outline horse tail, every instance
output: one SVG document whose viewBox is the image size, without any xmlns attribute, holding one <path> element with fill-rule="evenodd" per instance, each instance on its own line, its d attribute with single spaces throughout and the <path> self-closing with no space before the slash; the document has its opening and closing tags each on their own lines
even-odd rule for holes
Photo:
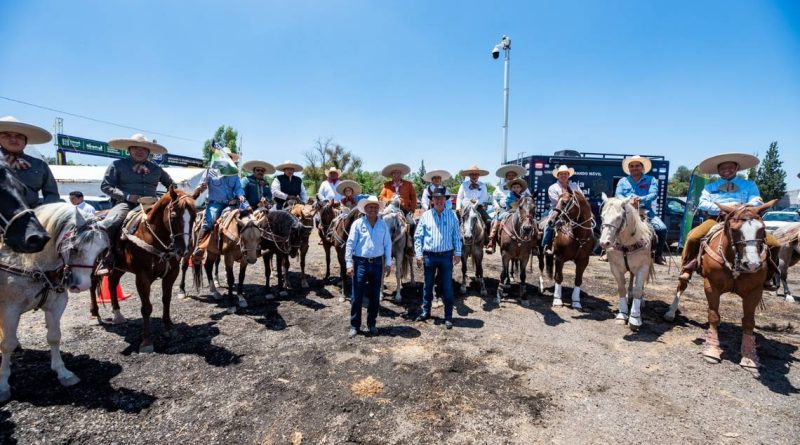
<svg viewBox="0 0 800 445">
<path fill-rule="evenodd" d="M 655 279 L 655 271 L 654 262 L 651 261 L 650 264 L 648 273 L 645 279 L 645 284 L 649 283 Z"/>
<path fill-rule="evenodd" d="M 202 275 L 202 266 L 200 261 L 195 261 L 193 257 L 190 260 L 192 268 L 192 274 L 193 282 L 195 289 L 195 291 L 199 292 L 202 285 L 203 276 Z"/>
<path fill-rule="evenodd" d="M 545 254 L 545 261 L 546 267 L 545 269 L 548 279 L 552 279 L 553 277 L 554 263 L 554 255 L 552 254 Z"/>
<path fill-rule="evenodd" d="M 397 266 L 402 268 L 401 278 L 405 279 L 406 277 L 407 279 L 410 274 L 410 269 L 412 261 L 413 256 L 410 256 L 406 254 L 404 254 L 402 264 Z"/>
</svg>

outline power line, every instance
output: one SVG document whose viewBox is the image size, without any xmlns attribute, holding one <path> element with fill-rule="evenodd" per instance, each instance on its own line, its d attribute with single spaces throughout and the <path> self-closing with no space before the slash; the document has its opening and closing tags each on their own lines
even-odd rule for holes
<svg viewBox="0 0 800 445">
<path fill-rule="evenodd" d="M 149 134 L 162 136 L 180 140 L 188 141 L 192 142 L 203 143 L 204 141 L 172 135 L 165 133 L 149 130 L 139 128 L 104 120 L 56 109 L 49 107 L 35 104 L 3 96 L 0 96 L 0 99 L 4 99 L 8 101 L 14 102 L 34 107 L 54 112 L 71 116 L 96 122 L 114 126 L 138 131 Z"/>
</svg>

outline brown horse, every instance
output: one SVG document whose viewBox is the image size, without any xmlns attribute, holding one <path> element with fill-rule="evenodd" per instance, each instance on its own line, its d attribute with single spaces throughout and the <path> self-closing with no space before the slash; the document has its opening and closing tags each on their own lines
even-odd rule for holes
<svg viewBox="0 0 800 445">
<path fill-rule="evenodd" d="M 314 222 L 314 217 L 317 211 L 317 207 L 314 205 L 309 205 L 295 204 L 292 208 L 290 213 L 294 216 L 306 227 L 313 228 Z M 309 287 L 305 271 L 306 257 L 309 247 L 309 241 L 310 229 L 306 232 L 302 232 L 306 235 L 303 239 L 299 251 L 301 275 L 301 288 L 306 289 Z M 287 263 L 284 268 L 288 271 L 289 266 L 288 261 L 288 257 L 284 257 Z M 287 287 L 291 289 L 291 284 L 287 277 Z"/>
<path fill-rule="evenodd" d="M 554 208 L 557 228 L 553 242 L 553 255 L 546 255 L 547 277 L 555 280 L 553 306 L 563 306 L 562 297 L 563 264 L 568 261 L 573 261 L 576 266 L 575 284 L 572 295 L 572 309 L 582 309 L 580 301 L 580 288 L 583 276 L 596 241 L 593 232 L 595 221 L 589 202 L 581 192 L 575 192 L 569 189 L 560 196 L 555 209 Z M 555 273 L 552 272 L 555 264 Z"/>
<path fill-rule="evenodd" d="M 529 300 L 525 292 L 526 286 L 526 267 L 534 251 L 538 251 L 539 230 L 535 218 L 535 203 L 532 197 L 526 196 L 519 201 L 516 211 L 510 211 L 502 223 L 500 237 L 500 249 L 502 260 L 502 270 L 498 287 L 496 303 L 500 304 L 503 293 L 503 286 L 511 286 L 510 271 L 512 263 L 516 264 L 519 280 L 519 294 L 523 306 L 528 307 Z M 542 258 L 539 256 L 540 270 L 542 266 Z"/>
<path fill-rule="evenodd" d="M 136 276 L 136 287 L 141 300 L 142 328 L 142 340 L 139 350 L 143 352 L 154 352 L 150 329 L 150 316 L 152 312 L 152 305 L 150 301 L 150 289 L 153 282 L 159 278 L 162 279 L 163 326 L 168 333 L 173 326 L 170 316 L 170 306 L 173 285 L 180 271 L 180 263 L 188 249 L 190 233 L 196 213 L 194 198 L 182 191 L 171 187 L 141 218 L 133 234 L 124 229 L 115 251 L 115 266 L 108 278 L 115 324 L 126 321 L 121 314 L 115 291 L 122 276 L 128 271 Z M 96 296 L 96 285 L 91 287 L 91 315 L 99 318 Z"/>
<path fill-rule="evenodd" d="M 717 204 L 722 213 L 726 215 L 722 228 L 714 233 L 709 239 L 703 241 L 698 259 L 699 265 L 698 269 L 704 278 L 704 288 L 708 304 L 708 328 L 703 356 L 709 363 L 719 363 L 721 359 L 721 350 L 718 335 L 718 328 L 720 320 L 719 307 L 721 294 L 731 292 L 740 296 L 743 304 L 741 358 L 740 365 L 754 373 L 758 372 L 759 363 L 753 331 L 755 324 L 755 309 L 762 300 L 763 286 L 768 273 L 769 249 L 764 240 L 766 233 L 761 214 L 774 205 L 778 200 L 773 200 L 759 206 L 740 205 L 736 206 Z M 673 306 L 677 307 L 677 303 L 688 283 L 679 283 Z"/>
<path fill-rule="evenodd" d="M 330 278 L 331 247 L 333 249 L 333 243 L 331 238 L 328 234 L 331 224 L 342 211 L 331 201 L 325 201 L 321 206 L 319 210 L 320 218 L 318 228 L 319 236 L 321 240 L 325 254 L 326 271 L 323 280 L 326 280 Z"/>
</svg>

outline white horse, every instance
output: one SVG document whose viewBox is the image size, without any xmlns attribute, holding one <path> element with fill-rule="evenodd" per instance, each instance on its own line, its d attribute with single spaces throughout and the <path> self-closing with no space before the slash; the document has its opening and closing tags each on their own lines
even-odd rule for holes
<svg viewBox="0 0 800 445">
<path fill-rule="evenodd" d="M 409 244 L 408 228 L 409 224 L 403 211 L 390 205 L 382 217 L 390 233 L 392 240 L 392 256 L 395 267 L 396 287 L 396 292 L 394 298 L 394 302 L 400 304 L 402 301 L 401 291 L 402 287 L 402 278 L 410 276 L 410 282 L 413 287 L 415 281 L 413 263 L 413 256 L 408 255 L 407 251 Z"/>
<path fill-rule="evenodd" d="M 600 245 L 606 250 L 611 271 L 617 282 L 619 298 L 619 312 L 616 317 L 617 322 L 623 324 L 627 321 L 632 330 L 638 329 L 642 324 L 641 309 L 644 305 L 643 296 L 644 286 L 653 273 L 653 262 L 651 256 L 651 245 L 654 231 L 651 226 L 640 217 L 638 210 L 631 205 L 629 201 L 618 198 L 609 198 L 603 193 L 602 226 Z M 630 273 L 630 278 L 626 289 L 625 273 Z M 628 312 L 630 302 L 630 314 Z"/>
<path fill-rule="evenodd" d="M 66 387 L 80 382 L 79 378 L 65 367 L 59 348 L 61 336 L 60 320 L 67 303 L 67 291 L 74 293 L 85 291 L 90 287 L 92 274 L 98 257 L 109 248 L 108 234 L 85 220 L 80 211 L 71 204 L 56 203 L 41 206 L 35 209 L 35 214 L 50 236 L 50 240 L 41 252 L 30 254 L 15 254 L 7 247 L 0 248 L 0 326 L 2 330 L 0 373 L 0 402 L 10 399 L 10 388 L 9 383 L 11 355 L 18 345 L 17 330 L 21 314 L 28 311 L 41 308 L 44 312 L 47 329 L 47 340 L 51 350 L 51 369 L 57 373 L 60 383 Z"/>
</svg>

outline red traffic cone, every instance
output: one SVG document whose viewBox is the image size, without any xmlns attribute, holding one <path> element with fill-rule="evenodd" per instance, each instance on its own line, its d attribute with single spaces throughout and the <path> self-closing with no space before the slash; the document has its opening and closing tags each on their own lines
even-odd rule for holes
<svg viewBox="0 0 800 445">
<path fill-rule="evenodd" d="M 111 303 L 111 297 L 109 288 L 108 277 L 103 277 L 101 283 L 100 302 L 105 303 Z M 122 288 L 119 283 L 116 290 L 117 301 L 122 301 L 130 297 L 132 294 L 124 294 Z"/>
</svg>

